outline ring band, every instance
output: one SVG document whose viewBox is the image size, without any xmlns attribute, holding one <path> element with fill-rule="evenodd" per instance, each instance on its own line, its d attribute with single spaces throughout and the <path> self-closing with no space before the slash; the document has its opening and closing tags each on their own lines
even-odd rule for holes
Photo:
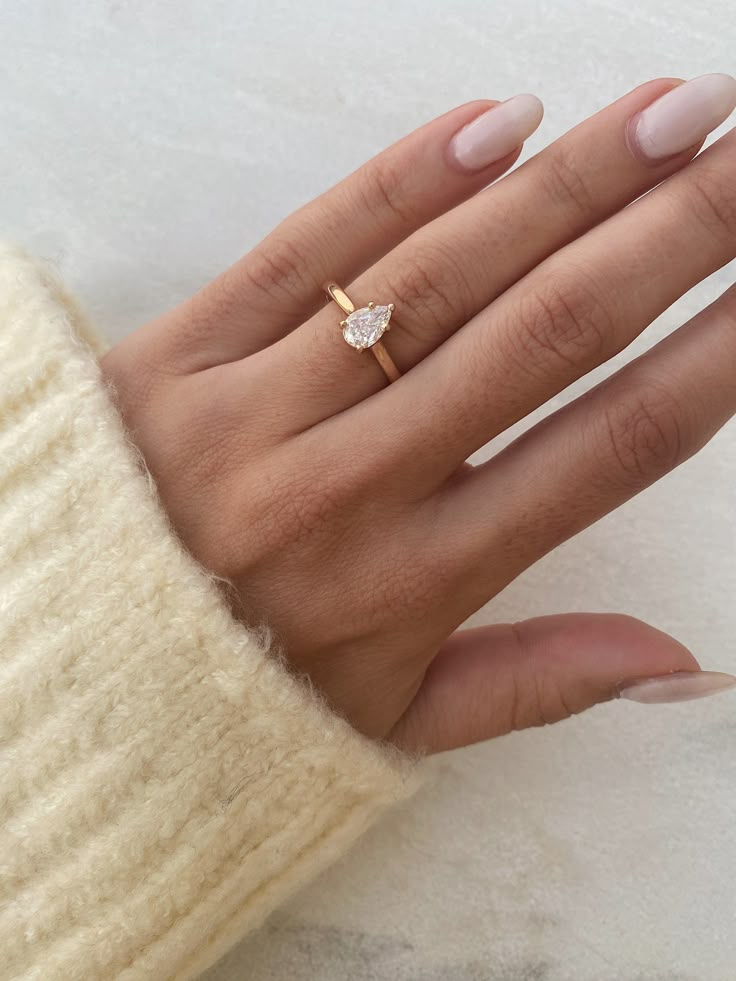
<svg viewBox="0 0 736 981">
<path fill-rule="evenodd" d="M 379 305 L 371 302 L 365 307 L 357 309 L 344 291 L 336 283 L 330 283 L 324 288 L 327 294 L 348 317 L 340 323 L 345 341 L 352 347 L 360 351 L 370 349 L 384 372 L 389 382 L 394 382 L 400 378 L 400 373 L 381 340 L 382 335 L 391 328 L 389 322 L 395 304 Z"/>
</svg>

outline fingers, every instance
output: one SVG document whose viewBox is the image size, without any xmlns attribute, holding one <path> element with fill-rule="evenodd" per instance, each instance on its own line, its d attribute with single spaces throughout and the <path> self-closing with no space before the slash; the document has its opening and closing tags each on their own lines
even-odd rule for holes
<svg viewBox="0 0 736 981">
<path fill-rule="evenodd" d="M 642 109 L 678 84 L 673 79 L 661 79 L 643 85 L 573 129 L 492 188 L 424 227 L 349 286 L 348 293 L 358 307 L 371 301 L 396 304 L 395 325 L 385 343 L 401 371 L 406 372 L 539 262 L 686 164 L 695 153 L 688 131 L 680 154 L 661 160 L 642 159 L 628 135 L 630 123 L 639 118 Z M 385 386 L 385 377 L 369 353 L 361 357 L 342 342 L 337 325 L 343 315 L 333 303 L 270 352 L 296 389 L 300 412 L 314 421 L 340 410 Z"/>
<path fill-rule="evenodd" d="M 291 215 L 248 254 L 189 301 L 156 323 L 182 351 L 188 341 L 191 371 L 244 357 L 268 345 L 304 321 L 324 303 L 323 283 L 331 278 L 346 283 L 421 225 L 470 196 L 502 174 L 518 157 L 521 142 L 531 134 L 541 120 L 541 103 L 528 95 L 501 104 L 488 100 L 469 103 L 437 118 L 382 152 L 332 188 Z M 506 123 L 487 128 L 493 139 L 464 139 L 465 153 L 451 153 L 452 137 L 471 122 L 476 127 L 491 109 Z"/>
<path fill-rule="evenodd" d="M 538 558 L 638 493 L 696 452 L 736 411 L 736 288 L 732 288 L 683 327 L 602 384 L 547 418 L 488 463 L 477 469 L 448 495 L 447 522 L 443 533 L 477 575 L 465 601 L 473 611 Z"/>
<path fill-rule="evenodd" d="M 732 180 L 736 156 L 736 129 L 701 154 L 694 162 L 639 200 L 549 258 L 403 380 L 381 395 L 381 407 L 374 412 L 374 424 L 379 428 L 390 418 L 397 438 L 413 449 L 421 446 L 427 479 L 442 480 L 475 450 L 575 380 L 623 349 L 675 300 L 736 255 L 736 183 Z"/>
<path fill-rule="evenodd" d="M 617 696 L 621 687 L 642 679 L 677 672 L 699 671 L 694 656 L 676 640 L 644 623 L 625 616 L 597 614 L 570 614 L 542 617 L 515 624 L 504 624 L 459 631 L 448 640 L 427 671 L 422 686 L 389 738 L 408 751 L 441 752 L 499 736 L 514 730 L 556 722 Z"/>
</svg>

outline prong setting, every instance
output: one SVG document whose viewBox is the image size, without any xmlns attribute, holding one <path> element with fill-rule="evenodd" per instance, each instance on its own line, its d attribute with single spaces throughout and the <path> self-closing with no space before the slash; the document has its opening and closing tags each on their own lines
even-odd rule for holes
<svg viewBox="0 0 736 981">
<path fill-rule="evenodd" d="M 345 342 L 359 352 L 370 350 L 375 357 L 389 383 L 394 382 L 400 378 L 401 374 L 381 340 L 382 335 L 391 327 L 389 322 L 394 309 L 394 304 L 377 304 L 372 300 L 364 307 L 357 309 L 352 301 L 336 283 L 331 282 L 324 286 L 326 292 L 346 317 L 339 322 Z"/>
<path fill-rule="evenodd" d="M 368 349 L 378 342 L 383 334 L 389 327 L 389 321 L 394 308 L 394 304 L 380 305 L 371 300 L 367 305 L 352 312 L 340 323 L 346 343 L 360 351 Z"/>
</svg>

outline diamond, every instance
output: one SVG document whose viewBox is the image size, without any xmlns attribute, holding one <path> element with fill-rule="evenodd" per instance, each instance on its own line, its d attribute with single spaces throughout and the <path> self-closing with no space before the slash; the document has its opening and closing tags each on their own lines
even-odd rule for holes
<svg viewBox="0 0 736 981">
<path fill-rule="evenodd" d="M 360 350 L 370 347 L 376 343 L 387 329 L 393 308 L 393 304 L 367 306 L 354 311 L 344 320 L 343 333 L 344 337 L 348 344 Z"/>
</svg>

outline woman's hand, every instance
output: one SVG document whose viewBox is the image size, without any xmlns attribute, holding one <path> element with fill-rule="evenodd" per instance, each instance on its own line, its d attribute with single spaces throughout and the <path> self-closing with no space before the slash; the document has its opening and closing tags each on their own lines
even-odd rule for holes
<svg viewBox="0 0 736 981">
<path fill-rule="evenodd" d="M 736 410 L 736 292 L 730 290 L 699 316 L 595 390 L 561 409 L 481 467 L 462 466 L 471 453 L 625 346 L 678 297 L 736 255 L 736 132 L 731 132 L 691 163 L 700 143 L 736 104 L 736 81 L 709 75 L 683 86 L 671 79 L 649 82 L 589 119 L 489 189 L 483 189 L 514 163 L 521 143 L 539 123 L 542 107 L 531 97 L 461 106 L 402 140 L 288 219 L 237 264 L 183 305 L 132 335 L 106 355 L 102 365 L 177 531 L 197 560 L 237 588 L 236 611 L 248 624 L 270 624 L 295 672 L 306 673 L 337 710 L 368 735 L 391 738 L 404 747 L 442 750 L 580 711 L 640 678 L 698 670 L 693 655 L 672 639 L 626 616 L 569 615 L 461 632 L 455 628 L 538 558 L 641 490 L 696 451 Z M 322 290 L 334 278 L 358 305 L 395 302 L 395 325 L 385 342 L 404 377 L 389 387 L 375 358 L 346 345 L 338 325 L 343 316 Z M 675 674 L 667 686 L 674 695 L 724 683 L 723 678 Z"/>
</svg>

